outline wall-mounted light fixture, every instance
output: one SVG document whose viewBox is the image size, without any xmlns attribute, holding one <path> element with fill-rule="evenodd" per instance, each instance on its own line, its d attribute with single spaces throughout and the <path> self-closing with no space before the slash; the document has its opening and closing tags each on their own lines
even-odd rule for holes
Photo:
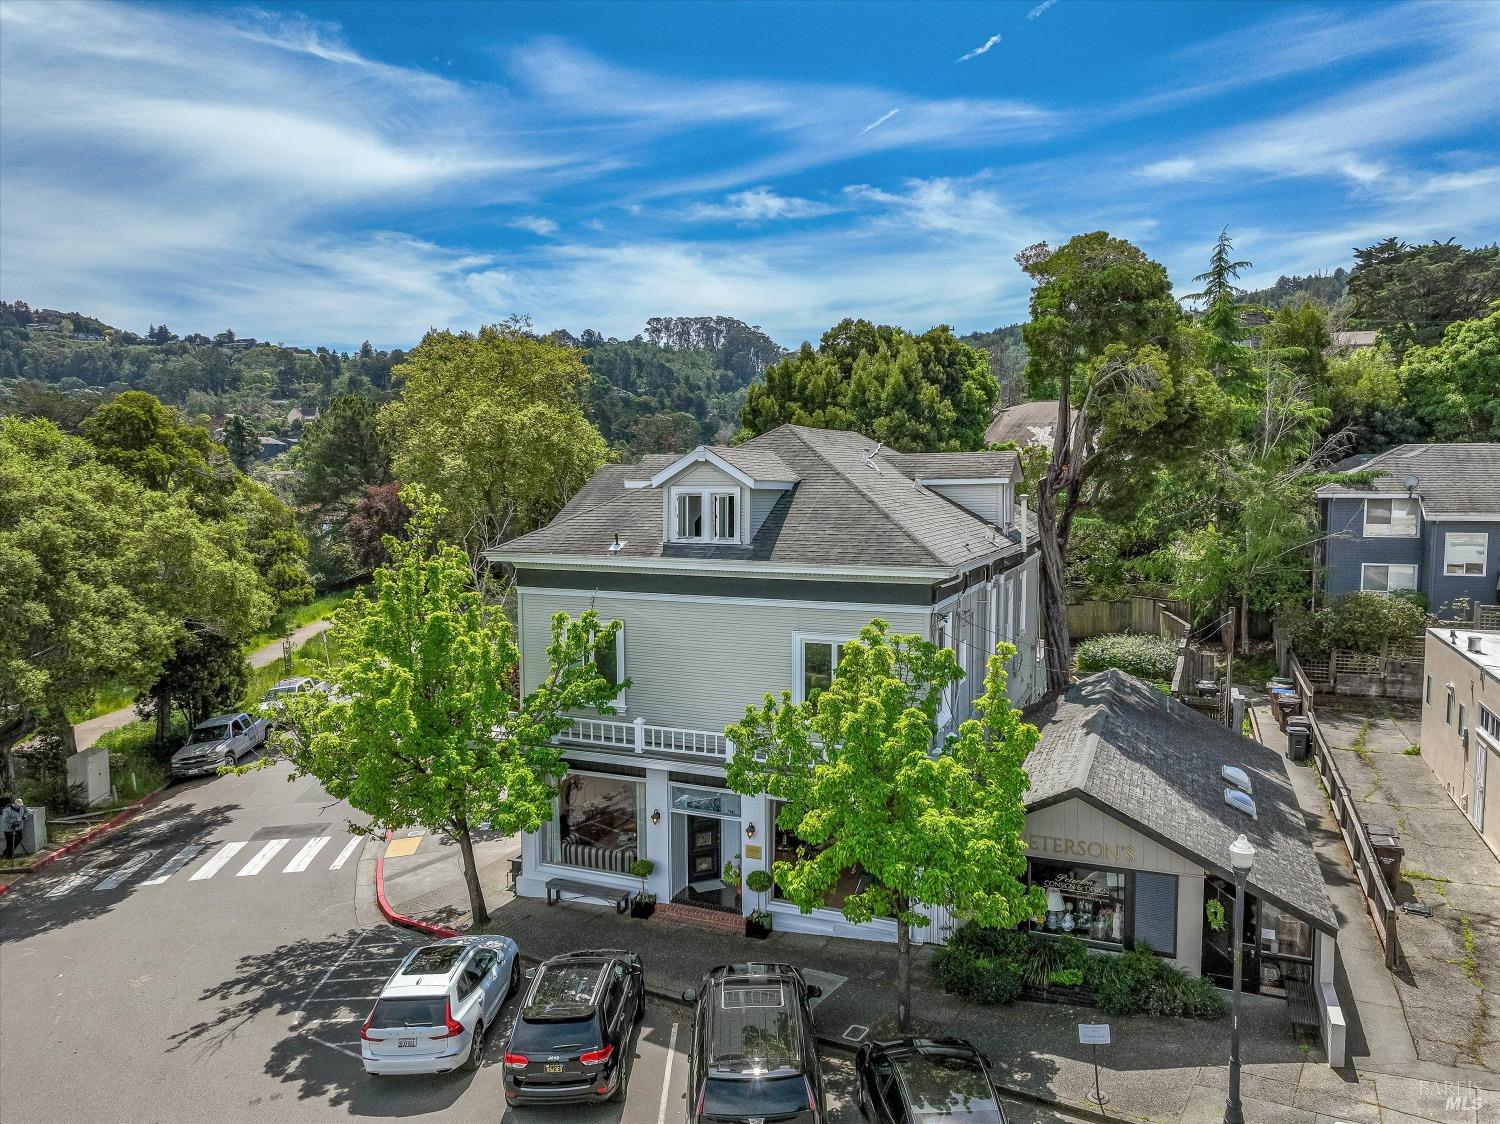
<svg viewBox="0 0 1500 1124">
<path fill-rule="evenodd" d="M 655 826 L 659 824 L 662 818 L 660 810 L 653 810 L 650 819 L 653 826 Z"/>
<path fill-rule="evenodd" d="M 756 832 L 755 824 L 751 823 L 747 824 L 745 831 L 745 835 L 747 839 L 754 839 Z"/>
</svg>

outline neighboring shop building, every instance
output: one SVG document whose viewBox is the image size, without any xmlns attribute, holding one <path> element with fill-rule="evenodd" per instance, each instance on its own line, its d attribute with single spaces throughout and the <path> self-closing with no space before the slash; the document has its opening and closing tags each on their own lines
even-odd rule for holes
<svg viewBox="0 0 1500 1124">
<path fill-rule="evenodd" d="M 1439 628 L 1428 629 L 1425 640 L 1421 756 L 1490 848 L 1500 857 L 1500 632 Z"/>
</svg>

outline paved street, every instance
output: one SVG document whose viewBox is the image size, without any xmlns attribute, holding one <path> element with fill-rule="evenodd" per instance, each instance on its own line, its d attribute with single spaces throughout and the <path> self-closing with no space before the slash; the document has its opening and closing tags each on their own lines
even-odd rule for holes
<svg viewBox="0 0 1500 1124">
<path fill-rule="evenodd" d="M 492 1036 L 480 1072 L 427 1078 L 369 1078 L 358 1062 L 358 1027 L 399 956 L 423 937 L 385 924 L 370 902 L 371 869 L 380 844 L 364 845 L 347 831 L 348 811 L 311 782 L 287 783 L 284 766 L 245 777 L 214 778 L 174 787 L 158 805 L 96 846 L 20 883 L 0 901 L 0 1079 L 7 1120 L 205 1122 L 328 1120 L 349 1117 L 428 1117 L 457 1121 L 527 1120 L 659 1124 L 684 1119 L 689 1011 L 654 1000 L 637 1036 L 625 1103 L 588 1108 L 507 1112 L 502 1096 L 500 1059 L 515 1000 Z M 849 1058 L 836 1052 L 824 1060 L 834 1120 L 855 1121 Z M 1011 1116 L 1019 1124 L 1056 1117 L 1018 1104 Z"/>
</svg>

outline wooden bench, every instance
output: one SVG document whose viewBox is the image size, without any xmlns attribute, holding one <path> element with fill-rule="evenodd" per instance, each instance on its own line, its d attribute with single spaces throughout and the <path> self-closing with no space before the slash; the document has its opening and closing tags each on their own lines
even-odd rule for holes
<svg viewBox="0 0 1500 1124">
<path fill-rule="evenodd" d="M 564 893 L 613 903 L 618 913 L 624 914 L 629 907 L 631 893 L 629 889 L 601 885 L 571 878 L 555 877 L 545 881 L 546 898 L 549 906 L 561 900 Z"/>
</svg>

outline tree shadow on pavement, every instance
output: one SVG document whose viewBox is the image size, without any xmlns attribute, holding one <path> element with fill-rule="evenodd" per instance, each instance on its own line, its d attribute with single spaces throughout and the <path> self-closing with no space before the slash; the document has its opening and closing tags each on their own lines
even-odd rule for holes
<svg viewBox="0 0 1500 1124">
<path fill-rule="evenodd" d="M 241 807 L 233 803 L 207 807 L 169 804 L 154 806 L 93 843 L 59 859 L 37 873 L 24 876 L 0 901 L 0 939 L 9 946 L 80 922 L 99 918 L 143 888 L 138 885 L 180 848 L 194 842 L 205 842 L 230 820 Z M 114 888 L 102 891 L 94 886 L 145 850 L 155 850 L 149 861 Z M 49 895 L 85 871 L 92 877 L 55 897 Z"/>
</svg>

